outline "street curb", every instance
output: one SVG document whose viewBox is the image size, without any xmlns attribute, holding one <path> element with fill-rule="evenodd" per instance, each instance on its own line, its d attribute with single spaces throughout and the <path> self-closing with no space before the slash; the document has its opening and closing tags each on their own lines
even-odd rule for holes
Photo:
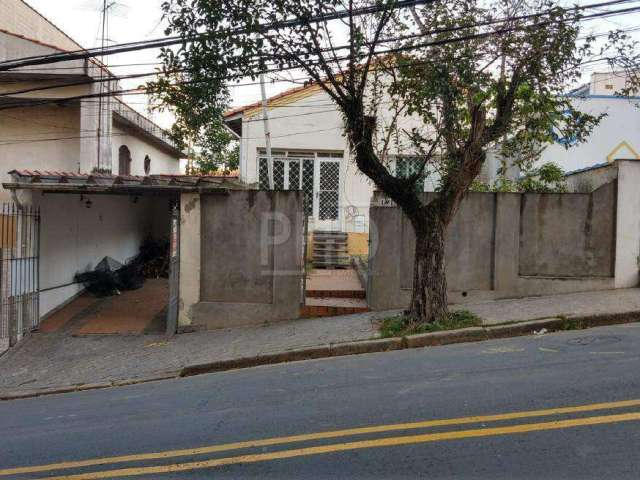
<svg viewBox="0 0 640 480">
<path fill-rule="evenodd" d="M 146 383 L 178 378 L 181 371 L 175 371 L 151 376 L 120 380 L 109 382 L 103 382 L 72 385 L 60 387 L 55 387 L 30 391 L 21 391 L 5 394 L 0 394 L 0 401 L 6 401 L 39 397 L 44 396 L 85 391 L 96 390 L 131 385 Z"/>
<path fill-rule="evenodd" d="M 463 343 L 530 335 L 540 331 L 548 333 L 557 331 L 581 329 L 640 321 L 640 310 L 622 313 L 587 315 L 576 315 L 502 324 L 493 326 L 464 328 L 457 330 L 443 331 L 399 337 L 340 343 L 290 351 L 278 354 L 260 355 L 252 357 L 184 367 L 180 376 L 184 377 L 228 370 L 304 360 L 371 353 Z"/>
<path fill-rule="evenodd" d="M 402 350 L 446 345 L 460 343 L 467 343 L 529 335 L 539 332 L 549 333 L 557 331 L 583 329 L 601 326 L 630 323 L 640 321 L 640 310 L 620 313 L 584 315 L 572 315 L 483 327 L 474 327 L 456 330 L 427 333 L 407 336 L 319 345 L 284 351 L 186 366 L 179 370 L 152 376 L 98 383 L 75 385 L 23 392 L 0 394 L 0 401 L 12 400 L 37 397 L 41 396 L 92 390 L 151 382 L 225 371 L 306 360 Z"/>
</svg>

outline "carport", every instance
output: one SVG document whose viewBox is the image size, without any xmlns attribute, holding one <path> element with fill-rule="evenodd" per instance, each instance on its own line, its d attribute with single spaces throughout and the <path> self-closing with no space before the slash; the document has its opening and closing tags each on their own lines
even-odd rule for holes
<svg viewBox="0 0 640 480">
<path fill-rule="evenodd" d="M 75 335 L 115 333 L 143 333 L 150 329 L 156 332 L 161 329 L 172 335 L 176 332 L 179 300 L 180 226 L 180 197 L 185 194 L 227 195 L 230 190 L 245 189 L 234 177 L 171 175 L 119 176 L 96 173 L 84 175 L 67 172 L 52 172 L 13 170 L 12 182 L 3 184 L 4 188 L 10 190 L 19 207 L 39 209 L 39 234 L 33 240 L 39 252 L 35 267 L 38 273 L 35 288 L 37 308 L 32 310 L 34 328 L 44 318 L 43 329 L 63 328 Z M 139 249 L 141 237 L 152 234 L 167 239 L 169 244 L 169 278 L 147 280 L 142 288 L 124 292 L 120 295 L 100 299 L 90 298 L 74 278 L 74 274 L 93 269 L 105 256 L 113 256 L 123 264 Z M 13 283 L 20 283 L 22 279 L 14 278 Z"/>
</svg>

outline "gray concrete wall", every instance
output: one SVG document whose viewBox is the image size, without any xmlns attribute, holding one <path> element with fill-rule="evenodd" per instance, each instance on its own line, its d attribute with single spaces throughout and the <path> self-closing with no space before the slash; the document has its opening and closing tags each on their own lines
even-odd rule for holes
<svg viewBox="0 0 640 480">
<path fill-rule="evenodd" d="M 520 221 L 519 272 L 521 276 L 573 277 L 612 277 L 614 273 L 614 255 L 616 191 L 615 183 L 608 183 L 590 194 L 526 194 L 521 197 Z"/>
<path fill-rule="evenodd" d="M 218 194 L 200 195 L 198 199 L 190 198 L 191 212 L 186 212 L 186 203 L 181 224 L 181 237 L 200 236 L 199 261 L 194 260 L 194 252 L 181 251 L 181 325 L 207 329 L 256 324 L 298 318 L 303 301 L 304 245 L 304 217 L 302 213 L 302 196 L 300 192 L 271 192 L 247 190 Z M 190 278 L 192 273 L 199 275 L 199 282 L 182 281 L 182 277 Z M 197 218 L 193 211 L 194 204 L 199 210 L 199 226 L 189 219 Z M 184 304 L 184 298 L 190 298 L 191 304 Z M 200 271 L 192 272 L 197 264 Z"/>
<path fill-rule="evenodd" d="M 492 253 L 494 240 L 495 208 L 496 196 L 479 193 L 469 193 L 469 200 L 465 201 L 460 212 L 454 219 L 450 226 L 448 240 L 446 244 L 446 256 L 447 260 L 446 269 L 450 289 L 458 291 L 471 290 L 490 290 L 492 285 Z M 411 289 L 412 283 L 415 243 L 415 236 L 409 220 L 403 215 L 397 215 L 400 226 L 400 239 L 401 271 L 400 280 L 402 289 Z M 426 194 L 426 199 L 433 198 L 436 194 Z"/>
<path fill-rule="evenodd" d="M 449 299 L 453 303 L 614 288 L 617 189 L 614 181 L 591 194 L 546 194 L 470 193 L 463 201 L 459 211 L 447 232 L 446 251 L 446 264 Z M 370 307 L 375 310 L 407 307 L 411 293 L 415 237 L 411 225 L 398 208 L 376 192 L 370 212 L 372 222 L 367 294 Z M 427 202 L 430 194 L 424 194 Z"/>
<path fill-rule="evenodd" d="M 606 184 L 611 182 L 617 178 L 618 174 L 618 167 L 617 163 L 611 163 L 570 173 L 564 177 L 569 191 L 580 193 L 589 193 Z"/>
</svg>

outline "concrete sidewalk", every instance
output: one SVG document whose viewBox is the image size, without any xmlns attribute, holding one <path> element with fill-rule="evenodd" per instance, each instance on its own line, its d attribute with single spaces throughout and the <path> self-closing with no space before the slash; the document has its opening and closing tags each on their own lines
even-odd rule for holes
<svg viewBox="0 0 640 480">
<path fill-rule="evenodd" d="M 35 333 L 18 347 L 0 358 L 0 397 L 44 394 L 53 391 L 95 388 L 177 376 L 186 368 L 218 362 L 241 365 L 240 360 L 263 356 L 272 356 L 270 363 L 278 362 L 278 355 L 302 350 L 311 351 L 309 358 L 325 356 L 331 346 L 345 354 L 367 351 L 360 348 L 349 349 L 347 343 L 373 339 L 378 336 L 375 322 L 398 312 L 369 312 L 349 316 L 309 319 L 278 323 L 260 327 L 240 328 L 184 334 L 168 339 L 162 335 L 116 336 L 111 335 L 76 337 L 61 333 Z M 498 301 L 458 306 L 453 308 L 471 310 L 482 318 L 486 326 L 545 318 L 598 315 L 613 315 L 640 316 L 640 289 L 628 289 Z"/>
</svg>

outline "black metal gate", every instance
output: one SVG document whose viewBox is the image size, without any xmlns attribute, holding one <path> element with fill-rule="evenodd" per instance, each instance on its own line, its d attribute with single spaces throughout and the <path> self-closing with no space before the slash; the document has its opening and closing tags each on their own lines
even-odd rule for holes
<svg viewBox="0 0 640 480">
<path fill-rule="evenodd" d="M 12 203 L 3 203 L 0 222 L 0 352 L 16 343 L 21 339 L 24 334 L 38 327 L 39 323 L 39 262 L 40 236 L 40 213 L 38 208 L 30 206 L 18 207 Z"/>
<path fill-rule="evenodd" d="M 173 335 L 177 332 L 179 301 L 179 285 L 180 275 L 179 268 L 180 256 L 179 252 L 180 248 L 180 209 L 179 202 L 172 207 L 171 216 L 170 245 L 169 280 L 169 299 L 167 313 L 167 329 L 166 334 Z"/>
</svg>

